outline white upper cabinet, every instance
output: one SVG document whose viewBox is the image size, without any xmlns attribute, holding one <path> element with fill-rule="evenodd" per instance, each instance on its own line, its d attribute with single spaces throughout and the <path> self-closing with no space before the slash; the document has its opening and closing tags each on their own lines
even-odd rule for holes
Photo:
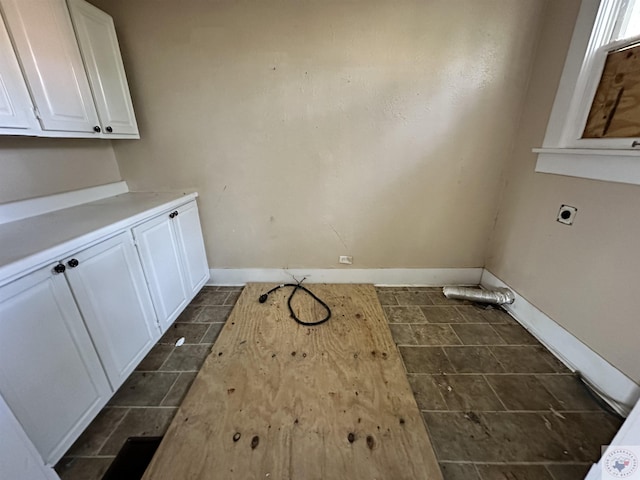
<svg viewBox="0 0 640 480">
<path fill-rule="evenodd" d="M 9 37 L 4 24 L 0 21 L 0 131 L 4 131 L 4 129 L 17 129 L 25 131 L 38 127 L 30 97 Z M 8 130 L 7 134 L 13 131 Z"/>
<path fill-rule="evenodd" d="M 50 137 L 106 138 L 140 138 L 113 22 L 110 16 L 83 0 L 0 0 L 0 8 L 4 22 L 0 29 L 0 134 L 32 135 Z"/>
<path fill-rule="evenodd" d="M 91 133 L 99 126 L 91 92 L 71 23 L 68 10 L 64 0 L 0 0 L 4 16 L 35 104 L 37 108 L 41 128 L 46 131 L 80 132 Z"/>
<path fill-rule="evenodd" d="M 113 21 L 109 15 L 83 0 L 68 0 L 69 9 L 88 76 L 104 135 L 138 135 L 138 130 L 128 85 Z"/>
</svg>

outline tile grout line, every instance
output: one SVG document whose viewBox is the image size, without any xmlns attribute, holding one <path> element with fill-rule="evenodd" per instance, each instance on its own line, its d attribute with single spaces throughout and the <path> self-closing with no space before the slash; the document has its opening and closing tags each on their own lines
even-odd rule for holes
<svg viewBox="0 0 640 480">
<path fill-rule="evenodd" d="M 157 369 L 152 371 L 163 372 L 174 372 L 174 370 L 168 371 L 162 369 L 164 366 L 173 355 L 178 347 L 175 346 L 175 344 L 162 344 L 158 343 L 155 345 L 165 345 L 172 346 L 172 350 L 167 356 L 162 363 Z M 215 322 L 179 322 L 182 323 L 191 323 L 208 324 L 210 325 Z M 207 344 L 203 344 L 199 343 L 195 344 L 186 344 L 186 343 L 182 345 L 209 345 Z M 196 317 L 197 319 L 204 311 L 204 307 Z M 199 305 L 203 307 L 210 306 L 221 306 L 219 305 Z M 210 327 L 204 332 L 206 333 Z M 213 344 L 211 344 L 211 348 L 213 348 Z M 141 371 L 140 369 L 136 371 Z"/>
<path fill-rule="evenodd" d="M 502 405 L 504 407 L 505 411 L 511 411 L 504 402 L 500 395 L 498 394 L 493 385 L 489 381 L 486 377 L 486 374 L 482 374 L 482 377 L 486 383 Z"/>
<path fill-rule="evenodd" d="M 457 369 L 453 364 L 451 361 L 451 360 L 447 354 L 445 349 L 441 347 L 440 348 L 452 369 L 456 375 L 458 373 Z M 444 372 L 439 372 L 442 374 L 444 374 Z M 445 402 L 446 404 L 446 399 Z"/>
<path fill-rule="evenodd" d="M 507 369 L 505 366 L 495 355 L 493 351 L 493 347 L 495 346 L 492 346 L 488 347 L 490 354 L 497 362 L 503 369 L 505 372 L 506 373 L 507 373 Z"/>
<path fill-rule="evenodd" d="M 431 376 L 430 374 L 431 380 L 432 382 L 436 384 L 437 388 L 437 392 L 440 397 L 440 398 L 447 409 L 446 411 L 449 411 L 450 407 L 450 405 L 447 398 L 441 390 L 440 387 L 441 385 L 439 379 L 436 379 L 436 374 L 432 374 Z M 446 375 L 442 374 L 439 375 L 442 376 L 446 377 Z"/>
<path fill-rule="evenodd" d="M 478 464 L 474 462 L 473 464 L 472 464 L 475 471 L 476 471 L 477 475 L 480 480 L 483 480 L 483 477 L 478 467 Z"/>
<path fill-rule="evenodd" d="M 124 420 L 128 415 L 131 409 L 127 408 L 127 411 L 122 417 L 115 425 L 114 427 L 104 441 L 96 451 L 98 455 L 108 442 L 109 440 L 118 428 L 124 421 Z"/>
<path fill-rule="evenodd" d="M 227 306 L 226 303 L 230 296 L 232 292 L 228 291 L 226 296 L 225 296 L 223 301 L 222 302 L 221 306 Z"/>
<path fill-rule="evenodd" d="M 202 335 L 198 341 L 197 344 L 201 344 L 202 342 L 202 340 L 207 334 L 213 324 L 213 322 L 210 322 L 208 327 L 207 327 Z M 206 323 L 201 323 L 204 324 Z"/>
<path fill-rule="evenodd" d="M 462 340 L 462 339 L 458 334 L 454 328 L 451 326 L 454 324 L 449 323 L 447 324 L 446 324 L 453 333 L 460 343 L 460 345 L 465 345 L 465 344 Z"/>
<path fill-rule="evenodd" d="M 168 361 L 172 356 L 177 348 L 179 348 L 174 345 L 172 348 L 171 352 L 168 354 L 162 363 L 155 371 L 163 371 L 162 368 Z"/>
<path fill-rule="evenodd" d="M 177 375 L 174 381 L 168 389 L 167 391 L 159 403 L 158 407 L 159 406 L 162 406 L 162 404 L 169 394 L 178 381 L 182 374 L 182 372 L 179 372 L 181 373 Z"/>
<path fill-rule="evenodd" d="M 543 389 L 549 393 L 553 399 L 555 399 L 558 403 L 558 405 L 563 405 L 566 403 L 560 399 L 550 390 L 547 387 L 538 377 L 538 375 L 534 376 L 538 382 L 542 385 Z M 561 410 L 559 411 L 563 411 L 565 410 Z"/>
<path fill-rule="evenodd" d="M 553 480 L 557 480 L 557 478 L 553 473 L 548 467 L 547 465 L 544 465 L 545 470 L 549 473 L 549 475 Z"/>
</svg>

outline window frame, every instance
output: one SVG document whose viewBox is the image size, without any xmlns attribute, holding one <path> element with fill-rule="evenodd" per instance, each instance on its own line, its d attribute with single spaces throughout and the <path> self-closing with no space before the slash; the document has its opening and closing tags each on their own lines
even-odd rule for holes
<svg viewBox="0 0 640 480">
<path fill-rule="evenodd" d="M 549 173 L 623 183 L 640 184 L 640 148 L 632 146 L 633 141 L 640 138 L 602 139 L 585 139 L 581 138 L 602 73 L 608 52 L 639 40 L 640 36 L 619 41 L 610 41 L 625 19 L 623 13 L 627 6 L 627 0 L 583 0 L 581 5 L 542 147 L 532 149 L 538 156 L 536 172 Z"/>
</svg>

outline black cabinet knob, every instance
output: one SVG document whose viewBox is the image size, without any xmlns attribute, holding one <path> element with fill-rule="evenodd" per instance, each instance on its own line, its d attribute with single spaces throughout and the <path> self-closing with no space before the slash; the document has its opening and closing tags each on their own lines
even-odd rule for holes
<svg viewBox="0 0 640 480">
<path fill-rule="evenodd" d="M 101 130 L 100 126 L 97 126 L 97 125 L 93 127 L 93 129 L 96 133 L 100 133 L 101 131 Z"/>
<path fill-rule="evenodd" d="M 107 126 L 106 129 L 106 130 L 108 133 L 112 133 L 113 131 L 112 127 L 111 126 Z"/>
<path fill-rule="evenodd" d="M 63 264 L 58 264 L 54 266 L 53 270 L 56 274 L 60 274 L 65 272 L 66 268 Z"/>
<path fill-rule="evenodd" d="M 73 258 L 67 262 L 67 264 L 70 268 L 74 268 L 78 266 L 79 265 L 79 261 L 77 259 Z"/>
<path fill-rule="evenodd" d="M 173 218 L 177 216 L 178 216 L 179 212 L 177 211 L 175 211 L 169 214 L 169 218 Z"/>
</svg>

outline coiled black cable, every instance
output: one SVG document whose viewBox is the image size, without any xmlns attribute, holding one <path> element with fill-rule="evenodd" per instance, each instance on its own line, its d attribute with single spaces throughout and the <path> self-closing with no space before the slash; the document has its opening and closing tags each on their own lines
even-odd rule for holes
<svg viewBox="0 0 640 480">
<path fill-rule="evenodd" d="M 316 326 L 326 322 L 331 318 L 332 312 L 327 304 L 299 282 L 300 283 L 292 284 L 293 283 L 279 285 L 273 288 L 259 297 L 259 302 L 264 303 L 267 301 L 268 295 L 284 287 L 293 287 L 294 289 L 290 295 L 287 302 L 291 317 L 298 323 L 304 326 Z M 298 290 L 302 290 L 311 296 L 316 301 L 327 311 L 327 315 L 321 320 L 313 322 L 306 322 L 297 317 L 292 307 L 292 299 Z"/>
</svg>

